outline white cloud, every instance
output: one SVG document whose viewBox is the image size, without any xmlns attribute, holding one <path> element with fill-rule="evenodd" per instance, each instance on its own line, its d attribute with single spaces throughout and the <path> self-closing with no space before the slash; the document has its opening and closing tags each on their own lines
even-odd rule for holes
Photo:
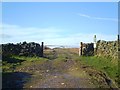
<svg viewBox="0 0 120 90">
<path fill-rule="evenodd" d="M 93 17 L 89 15 L 86 14 L 78 13 L 79 16 L 91 19 L 101 20 L 105 20 L 118 22 L 118 19 L 114 18 L 107 18 L 97 17 Z"/>
<path fill-rule="evenodd" d="M 59 30 L 54 27 L 41 28 L 29 27 L 25 28 L 27 27 L 21 27 L 16 25 L 12 25 L 4 24 L 2 26 L 2 33 L 9 34 L 13 36 L 29 36 L 29 35 L 33 36 L 31 35 L 36 36 L 37 33 L 37 35 L 40 34 L 50 34 L 48 35 L 59 32 L 61 31 Z"/>
<path fill-rule="evenodd" d="M 92 33 L 94 34 L 90 33 L 92 34 L 84 33 L 79 33 L 77 34 L 72 34 L 68 36 L 59 38 L 49 39 L 45 39 L 44 42 L 45 40 L 45 44 L 49 45 L 53 44 L 51 45 L 59 45 L 72 46 L 79 47 L 80 43 L 80 42 L 89 43 L 93 42 L 93 38 L 95 34 L 97 36 L 97 40 L 101 40 L 112 41 L 116 40 L 118 38 L 114 35 L 108 35 L 102 34 Z"/>
<path fill-rule="evenodd" d="M 3 30 L 2 28 L 2 33 L 0 33 L 1 36 L 3 36 L 2 39 L 3 37 L 2 43 L 15 43 L 24 42 L 22 41 L 32 42 L 41 43 L 42 41 L 45 42 L 46 45 L 64 45 L 75 46 L 79 47 L 79 43 L 82 42 L 93 42 L 93 39 L 94 35 L 97 35 L 97 40 L 108 40 L 106 41 L 117 40 L 116 35 L 109 35 L 97 33 L 78 33 L 74 34 L 62 35 L 61 32 L 64 33 L 64 30 L 59 29 L 54 27 L 43 28 L 39 28 L 29 27 L 25 28 L 15 25 L 8 25 L 6 24 L 2 26 Z"/>
<path fill-rule="evenodd" d="M 52 38 L 56 38 L 60 36 L 59 33 L 63 30 L 58 29 L 54 27 L 41 28 L 29 27 L 25 28 L 27 27 L 22 27 L 15 25 L 13 25 L 3 24 L 0 28 L 2 28 L 2 32 L 0 32 L 0 36 L 2 37 L 3 41 L 3 43 L 10 42 L 18 42 L 26 40 L 30 41 L 39 40 L 39 41 L 47 38 L 52 39 Z M 8 37 L 9 35 L 9 39 Z"/>
<path fill-rule="evenodd" d="M 79 13 L 77 14 L 83 17 L 90 18 L 92 17 L 90 16 L 85 14 Z"/>
</svg>

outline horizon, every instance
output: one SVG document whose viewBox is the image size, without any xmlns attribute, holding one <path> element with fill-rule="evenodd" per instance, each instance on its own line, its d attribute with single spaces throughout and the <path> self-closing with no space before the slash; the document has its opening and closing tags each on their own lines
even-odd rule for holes
<svg viewBox="0 0 120 90">
<path fill-rule="evenodd" d="M 77 45 L 73 44 L 75 45 L 60 45 L 52 44 L 50 45 L 46 44 L 43 42 L 44 43 L 44 47 L 48 47 L 52 49 L 55 48 L 80 48 L 80 43 Z M 28 43 L 37 43 L 35 42 L 29 42 L 23 41 L 23 42 L 11 43 L 4 43 L 0 44 L 0 45 L 5 44 L 19 44 L 24 42 Z M 104 41 L 106 40 L 97 40 L 97 42 L 100 41 Z M 36 44 L 42 45 L 41 44 L 42 42 L 40 42 Z M 113 42 L 113 40 L 112 41 L 106 41 L 108 42 Z M 91 43 L 95 43 L 93 42 L 88 42 Z M 114 40 L 114 41 L 118 41 L 116 40 Z M 85 43 L 84 41 L 83 43 Z M 87 44 L 87 43 L 86 42 L 86 44 Z"/>
<path fill-rule="evenodd" d="M 2 5 L 2 24 L 0 24 L 0 28 L 2 28 L 2 32 L 0 32 L 0 36 L 2 37 L 2 42 L 0 43 L 17 43 L 25 41 L 28 42 L 34 42 L 38 43 L 41 42 L 45 42 L 45 44 L 52 45 L 71 45 L 78 46 L 80 42 L 83 42 L 88 43 L 93 42 L 93 38 L 95 34 L 96 35 L 98 40 L 112 41 L 117 40 L 118 30 L 118 7 L 117 2 L 81 2 L 77 3 L 73 2 L 72 3 L 66 2 L 58 3 L 50 2 L 52 3 L 34 2 L 30 3 L 30 2 L 19 2 L 13 3 L 15 2 L 6 3 L 8 2 L 3 2 Z"/>
</svg>

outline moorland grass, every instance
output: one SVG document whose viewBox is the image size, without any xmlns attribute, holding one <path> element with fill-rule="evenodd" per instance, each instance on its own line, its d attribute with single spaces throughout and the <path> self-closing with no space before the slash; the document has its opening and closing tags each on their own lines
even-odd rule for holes
<svg viewBox="0 0 120 90">
<path fill-rule="evenodd" d="M 35 56 L 31 57 L 21 56 L 11 56 L 14 58 L 27 61 L 40 61 L 47 60 L 47 58 L 44 58 Z"/>
<path fill-rule="evenodd" d="M 6 72 L 14 72 L 15 68 L 17 68 L 19 66 L 23 67 L 28 65 L 28 66 L 33 64 L 34 61 L 34 64 L 38 64 L 43 62 L 49 59 L 45 58 L 37 57 L 33 57 L 19 56 L 10 56 L 12 57 L 7 57 L 3 58 L 2 63 L 2 69 L 3 73 Z"/>
<path fill-rule="evenodd" d="M 80 60 L 81 62 L 87 65 L 93 66 L 94 68 L 100 71 L 104 71 L 102 72 L 106 73 L 106 75 L 110 77 L 114 82 L 115 80 L 116 85 L 119 81 L 118 80 L 118 73 L 119 75 L 118 70 L 118 63 L 117 62 L 119 61 L 111 58 L 100 57 L 94 56 L 82 56 L 80 57 L 79 58 L 79 59 L 77 57 L 77 60 Z"/>
</svg>

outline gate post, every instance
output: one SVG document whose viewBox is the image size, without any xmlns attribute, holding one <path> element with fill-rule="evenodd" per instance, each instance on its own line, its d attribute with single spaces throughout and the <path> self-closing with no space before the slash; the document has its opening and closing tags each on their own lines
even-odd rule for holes
<svg viewBox="0 0 120 90">
<path fill-rule="evenodd" d="M 94 35 L 94 55 L 98 54 L 97 53 L 97 51 L 96 44 L 97 44 L 96 35 Z"/>
<path fill-rule="evenodd" d="M 43 57 L 43 54 L 44 42 L 42 42 L 41 49 L 41 57 Z"/>
<path fill-rule="evenodd" d="M 81 41 L 80 43 L 79 54 L 80 57 L 82 54 L 83 43 Z"/>
<path fill-rule="evenodd" d="M 118 58 L 120 58 L 120 42 L 119 33 L 117 38 L 118 48 Z"/>
<path fill-rule="evenodd" d="M 119 37 L 119 33 L 118 35 L 118 43 L 119 45 L 120 38 Z"/>
</svg>

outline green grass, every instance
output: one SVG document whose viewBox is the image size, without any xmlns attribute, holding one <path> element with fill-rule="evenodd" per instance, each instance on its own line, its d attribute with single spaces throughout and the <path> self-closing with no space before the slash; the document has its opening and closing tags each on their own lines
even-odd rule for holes
<svg viewBox="0 0 120 90">
<path fill-rule="evenodd" d="M 2 64 L 2 68 L 3 72 L 14 72 L 15 69 L 20 66 L 20 67 L 29 66 L 33 64 L 34 62 L 34 64 L 38 64 L 43 62 L 49 59 L 38 57 L 32 57 L 18 56 L 10 56 L 12 57 L 7 57 L 3 58 Z"/>
<path fill-rule="evenodd" d="M 14 58 L 27 61 L 40 61 L 47 60 L 49 59 L 38 57 L 32 57 L 20 56 L 12 56 L 12 58 Z"/>
<path fill-rule="evenodd" d="M 117 60 L 114 60 L 110 58 L 100 57 L 93 56 L 87 57 L 81 56 L 83 57 L 79 57 L 79 60 L 84 64 L 92 66 L 96 69 L 100 71 L 102 71 L 106 73 L 109 77 L 117 83 L 118 81 L 118 77 L 117 79 L 118 75 L 118 67 Z M 78 58 L 77 59 L 78 61 Z"/>
</svg>

